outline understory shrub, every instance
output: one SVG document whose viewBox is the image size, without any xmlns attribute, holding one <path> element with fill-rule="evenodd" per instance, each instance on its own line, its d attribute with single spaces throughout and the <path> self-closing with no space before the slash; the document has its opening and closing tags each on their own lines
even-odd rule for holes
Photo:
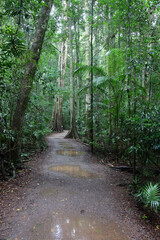
<svg viewBox="0 0 160 240">
<path fill-rule="evenodd" d="M 158 183 L 154 184 L 152 184 L 151 182 L 146 185 L 140 188 L 139 192 L 136 194 L 135 195 L 144 206 L 156 212 L 160 209 L 160 185 Z"/>
</svg>

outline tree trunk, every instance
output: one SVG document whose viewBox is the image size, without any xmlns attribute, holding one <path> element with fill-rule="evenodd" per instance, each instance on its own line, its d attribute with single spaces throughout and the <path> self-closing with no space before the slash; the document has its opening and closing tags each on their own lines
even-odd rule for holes
<svg viewBox="0 0 160 240">
<path fill-rule="evenodd" d="M 90 133 L 91 149 L 92 154 L 94 149 L 93 148 L 94 135 L 93 128 L 93 113 L 94 115 L 93 110 L 93 25 L 94 21 L 93 21 L 94 5 L 94 0 L 92 0 L 92 8 L 91 12 L 92 16 L 90 17 L 92 17 L 91 26 L 91 44 L 90 42 L 91 46 L 90 44 L 91 48 L 91 91 L 90 89 L 91 93 L 91 106 L 90 121 Z"/>
<path fill-rule="evenodd" d="M 63 105 L 63 95 L 56 95 L 54 101 L 54 105 L 53 122 L 53 131 L 60 132 L 64 131 L 63 130 L 63 113 L 62 109 Z M 67 55 L 67 40 L 66 40 L 60 43 L 60 49 L 59 62 L 58 66 L 60 73 L 60 75 L 57 80 L 58 86 L 58 87 L 62 89 L 64 88 L 65 76 L 66 71 Z"/>
<path fill-rule="evenodd" d="M 64 38 L 60 44 L 60 51 L 58 67 L 59 69 L 60 75 L 57 80 L 59 90 L 60 89 L 64 89 L 65 79 L 66 70 L 67 58 L 67 44 L 68 40 Z M 63 95 L 56 95 L 54 100 L 54 104 L 53 123 L 53 131 L 60 132 L 64 131 L 63 130 L 63 109 L 62 111 L 63 103 Z M 66 21 L 67 21 L 66 8 L 66 0 L 63 0 L 62 2 L 63 10 L 62 19 Z M 66 30 L 66 27 L 64 27 L 62 31 L 63 35 Z"/>
<path fill-rule="evenodd" d="M 135 151 L 136 147 L 136 129 L 135 129 L 136 127 L 134 123 L 133 136 L 133 143 L 134 147 L 133 154 L 133 176 L 135 180 L 136 172 L 136 149 Z M 137 99 L 137 89 L 136 74 L 136 66 L 134 66 L 134 117 L 136 117 Z"/>
<path fill-rule="evenodd" d="M 70 93 L 71 91 L 70 96 L 70 130 L 66 137 L 66 138 L 70 138 L 74 137 L 75 138 L 77 137 L 77 133 L 75 123 L 75 88 L 73 74 L 73 42 L 72 30 L 71 28 L 72 26 L 71 17 L 68 17 L 68 22 L 69 38 L 69 42 L 70 58 Z M 70 7 L 70 2 L 69 0 L 68 6 Z"/>
<path fill-rule="evenodd" d="M 25 114 L 27 107 L 33 83 L 33 81 L 37 68 L 38 63 L 40 56 L 43 42 L 49 19 L 49 15 L 52 7 L 52 4 L 53 0 L 45 0 L 41 10 L 40 15 L 36 29 L 33 42 L 32 45 L 29 58 L 26 64 L 24 75 L 21 82 L 20 90 L 13 119 L 12 129 L 14 130 L 15 134 L 15 139 L 13 143 L 12 144 L 12 159 L 15 163 L 18 159 L 21 145 L 21 136 L 22 130 Z"/>
<path fill-rule="evenodd" d="M 131 72 L 130 68 L 131 60 L 131 29 L 130 16 L 131 0 L 128 0 L 128 20 L 127 18 L 128 22 L 128 31 L 127 36 L 128 34 L 127 39 L 127 45 L 129 53 L 128 54 L 128 66 L 127 81 L 127 87 L 128 103 L 128 114 L 130 119 L 131 115 L 131 98 L 130 89 L 131 75 L 130 70 Z"/>
<path fill-rule="evenodd" d="M 76 42 L 75 40 L 76 44 L 76 64 L 78 68 L 80 61 L 79 56 L 80 44 L 80 40 L 79 25 L 79 18 L 76 23 L 76 20 L 75 18 L 74 23 L 75 38 Z M 77 96 L 76 101 L 77 109 L 76 107 L 77 118 L 81 117 L 80 116 L 80 97 L 78 93 Z M 80 85 L 81 79 L 80 80 L 80 75 L 78 72 L 77 81 L 77 90 L 78 88 L 77 94 L 80 89 Z"/>
<path fill-rule="evenodd" d="M 89 14 L 89 1 L 87 0 L 85 0 L 85 64 L 86 66 L 90 66 L 90 27 L 89 22 L 87 18 Z M 90 83 L 90 75 L 88 71 L 86 78 L 86 84 L 87 88 L 86 97 L 86 111 L 85 109 L 86 115 L 86 137 L 90 140 L 91 136 L 90 138 L 90 120 L 91 103 Z"/>
</svg>

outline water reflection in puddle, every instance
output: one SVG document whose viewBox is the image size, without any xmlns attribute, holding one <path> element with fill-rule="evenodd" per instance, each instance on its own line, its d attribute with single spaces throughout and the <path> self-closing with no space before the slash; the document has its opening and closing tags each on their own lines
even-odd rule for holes
<svg viewBox="0 0 160 240">
<path fill-rule="evenodd" d="M 99 221 L 94 218 L 89 217 L 89 218 L 86 217 L 81 215 L 77 216 L 63 216 L 58 213 L 52 213 L 54 214 L 48 216 L 44 221 L 40 223 L 35 225 L 32 230 L 29 240 L 84 240 L 127 240 L 127 238 L 123 232 L 115 222 L 111 221 L 109 221 L 105 224 Z"/>
<path fill-rule="evenodd" d="M 78 151 L 72 150 L 57 150 L 56 153 L 60 155 L 69 156 L 74 156 L 72 157 L 77 156 L 83 155 L 81 154 L 83 153 Z"/>
<path fill-rule="evenodd" d="M 67 150 L 74 149 L 74 147 L 66 142 L 58 142 L 58 144 L 62 147 Z"/>
<path fill-rule="evenodd" d="M 71 146 L 64 146 L 63 148 L 68 150 L 73 149 L 75 148 Z"/>
<path fill-rule="evenodd" d="M 43 189 L 39 192 L 39 195 L 43 197 L 51 196 L 55 195 L 53 196 L 57 196 L 58 192 L 58 189 L 53 189 L 52 187 L 48 187 Z"/>
<path fill-rule="evenodd" d="M 94 178 L 99 177 L 99 175 L 95 173 L 90 172 L 82 169 L 80 166 L 66 165 L 63 165 L 59 166 L 54 166 L 49 168 L 49 170 L 54 171 L 60 172 L 63 173 L 70 175 L 72 177 L 87 178 Z"/>
<path fill-rule="evenodd" d="M 68 142 L 58 142 L 59 145 L 69 145 L 71 144 L 67 141 Z"/>
<path fill-rule="evenodd" d="M 68 143 L 62 142 L 58 143 L 60 146 L 69 146 Z"/>
</svg>

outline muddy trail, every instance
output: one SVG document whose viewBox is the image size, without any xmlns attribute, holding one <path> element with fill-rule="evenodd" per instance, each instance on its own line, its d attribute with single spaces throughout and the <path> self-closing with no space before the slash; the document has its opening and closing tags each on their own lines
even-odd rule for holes
<svg viewBox="0 0 160 240">
<path fill-rule="evenodd" d="M 47 137 L 48 148 L 31 167 L 31 180 L 19 196 L 19 200 L 6 217 L 4 225 L 4 229 L 2 228 L 0 239 L 15 240 L 108 240 L 131 240 L 156 239 L 156 236 L 149 229 L 148 225 L 136 208 L 130 195 L 126 187 L 119 187 L 125 183 L 129 183 L 131 175 L 118 172 L 112 170 L 106 166 L 99 164 L 95 156 L 90 153 L 88 147 L 71 139 L 64 139 L 64 133 L 62 134 L 53 134 Z"/>
</svg>

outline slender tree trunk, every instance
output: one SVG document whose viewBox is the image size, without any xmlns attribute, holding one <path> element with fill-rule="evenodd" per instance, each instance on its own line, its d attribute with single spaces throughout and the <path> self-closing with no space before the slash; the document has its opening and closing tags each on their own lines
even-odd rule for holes
<svg viewBox="0 0 160 240">
<path fill-rule="evenodd" d="M 62 109 L 63 105 L 63 95 L 56 95 L 54 101 L 54 105 L 53 122 L 53 131 L 60 132 L 64 131 L 63 130 L 63 113 Z M 58 67 L 60 72 L 60 75 L 57 80 L 58 86 L 58 87 L 62 89 L 64 88 L 65 78 L 66 69 L 67 57 L 67 40 L 60 43 L 60 51 Z"/>
<path fill-rule="evenodd" d="M 27 107 L 33 83 L 33 81 L 37 68 L 38 63 L 40 56 L 43 42 L 49 19 L 49 15 L 52 7 L 52 4 L 53 0 L 45 0 L 41 10 L 40 15 L 36 29 L 35 34 L 30 53 L 30 56 L 26 64 L 24 75 L 21 82 L 20 90 L 13 119 L 12 129 L 14 130 L 15 134 L 15 139 L 12 145 L 13 150 L 12 151 L 12 159 L 13 159 L 15 163 L 17 159 L 18 161 L 21 144 L 21 136 L 22 130 L 25 114 Z"/>
<path fill-rule="evenodd" d="M 106 47 L 107 53 L 105 59 L 106 57 L 106 68 L 107 74 L 108 76 L 112 75 L 110 73 L 110 33 L 109 35 L 110 31 L 110 25 L 109 27 L 110 18 L 110 8 L 107 6 L 105 6 L 105 10 L 107 17 L 107 21 L 108 21 L 106 26 L 105 29 L 105 34 L 104 32 L 106 43 Z M 108 127 L 109 142 L 108 140 L 109 145 L 111 144 L 112 128 L 112 117 L 111 110 L 110 110 L 112 105 L 111 98 L 109 98 L 108 107 L 108 118 L 109 122 Z M 111 88 L 109 84 L 108 90 L 108 94 L 110 97 L 111 92 Z M 105 96 L 106 98 L 108 97 L 106 96 Z"/>
<path fill-rule="evenodd" d="M 152 86 L 151 77 L 151 73 L 149 76 L 149 88 L 148 99 L 149 105 L 150 105 L 152 94 Z"/>
<path fill-rule="evenodd" d="M 94 5 L 94 0 L 92 0 L 92 10 L 90 11 L 92 11 L 91 15 L 92 13 L 91 30 L 91 91 L 90 89 L 91 93 L 91 112 L 90 116 L 91 114 L 90 119 L 90 135 L 91 147 L 91 151 L 93 154 L 93 143 L 94 139 L 93 124 L 93 93 L 94 95 L 93 90 L 93 25 L 94 21 L 93 21 Z"/>
<path fill-rule="evenodd" d="M 134 146 L 133 155 L 133 175 L 134 179 L 136 175 L 136 150 L 135 152 L 136 144 L 136 134 L 135 129 L 136 127 L 134 123 L 133 136 L 133 142 Z M 136 66 L 134 66 L 134 118 L 136 114 L 137 102 L 137 90 L 136 75 Z"/>
<path fill-rule="evenodd" d="M 90 27 L 88 19 L 87 19 L 89 15 L 89 1 L 87 0 L 85 0 L 85 65 L 89 66 L 90 64 Z M 86 95 L 86 135 L 88 139 L 91 139 L 90 134 L 90 117 L 91 105 L 91 101 L 90 84 L 91 86 L 90 80 L 90 78 L 91 80 L 89 72 L 88 74 L 87 72 L 86 81 L 87 90 Z"/>
<path fill-rule="evenodd" d="M 71 90 L 70 99 L 70 130 L 66 137 L 67 138 L 72 138 L 72 137 L 76 138 L 77 136 L 77 134 L 75 122 L 75 88 L 73 74 L 73 42 L 73 38 L 72 31 L 71 27 L 72 27 L 71 17 L 68 17 L 68 22 L 69 38 L 69 45 L 70 61 L 70 92 Z M 70 2 L 69 0 L 68 6 L 70 7 Z"/>
<path fill-rule="evenodd" d="M 76 64 L 78 68 L 80 62 L 79 57 L 79 51 L 80 45 L 79 47 L 80 42 L 79 35 L 79 19 L 78 19 L 77 23 L 75 18 L 74 24 L 76 43 Z M 77 96 L 77 100 L 76 98 L 77 108 L 77 116 L 79 119 L 80 113 L 80 97 L 78 93 Z M 77 81 L 77 88 L 79 91 L 80 87 L 80 75 L 78 72 Z"/>
<path fill-rule="evenodd" d="M 67 45 L 68 39 L 63 39 L 61 43 L 60 44 L 60 53 L 59 58 L 58 67 L 60 74 L 60 75 L 57 80 L 57 84 L 59 89 L 64 89 L 65 79 L 66 70 L 67 58 Z M 64 131 L 63 130 L 63 110 L 62 112 L 63 104 L 63 94 L 61 95 L 56 95 L 54 100 L 54 104 L 53 123 L 53 131 L 60 132 Z M 63 8 L 62 19 L 66 21 L 67 21 L 66 8 L 67 8 L 66 1 L 67 0 L 63 0 L 62 3 Z M 66 26 L 64 26 L 62 32 L 63 34 L 66 30 Z"/>
<path fill-rule="evenodd" d="M 121 39 L 120 35 L 121 29 L 121 25 L 119 23 L 118 36 L 118 47 L 120 50 L 121 46 Z"/>
<path fill-rule="evenodd" d="M 131 56 L 131 31 L 130 16 L 130 14 L 131 0 L 128 0 L 128 29 L 127 44 L 129 53 L 128 54 L 128 72 L 130 68 L 129 69 L 131 62 L 130 60 Z M 131 104 L 130 89 L 131 73 L 129 72 L 127 75 L 128 80 L 127 81 L 127 87 L 128 103 L 128 113 L 130 119 L 131 116 Z"/>
</svg>

